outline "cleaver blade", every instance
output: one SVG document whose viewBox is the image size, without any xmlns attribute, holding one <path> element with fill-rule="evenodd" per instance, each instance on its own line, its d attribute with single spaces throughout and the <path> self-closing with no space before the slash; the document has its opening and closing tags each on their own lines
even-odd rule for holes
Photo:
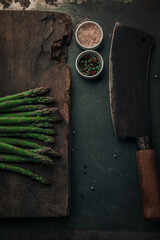
<svg viewBox="0 0 160 240">
<path fill-rule="evenodd" d="M 148 96 L 148 83 L 147 75 L 149 67 L 149 61 L 152 47 L 153 43 L 153 39 L 150 35 L 146 33 L 130 27 L 124 25 L 120 23 L 116 23 L 114 28 L 112 41 L 111 46 L 109 70 L 110 76 L 109 80 L 110 88 L 110 100 L 112 116 L 113 123 L 115 132 L 118 137 L 137 137 L 146 136 L 150 135 L 149 124 Z"/>
<path fill-rule="evenodd" d="M 151 146 L 148 100 L 148 75 L 151 52 L 153 44 L 153 37 L 149 34 L 145 32 L 118 22 L 117 22 L 114 27 L 111 44 L 109 62 L 109 83 L 110 105 L 113 125 L 116 136 L 123 138 L 136 138 L 138 150 L 136 153 L 137 162 L 143 209 L 143 214 L 145 219 L 150 220 L 160 218 L 160 195 L 158 181 L 155 152 Z"/>
</svg>

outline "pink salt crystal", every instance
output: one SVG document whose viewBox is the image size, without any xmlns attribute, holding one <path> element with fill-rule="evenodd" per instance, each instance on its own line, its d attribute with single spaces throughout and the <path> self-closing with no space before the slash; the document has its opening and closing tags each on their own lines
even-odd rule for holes
<svg viewBox="0 0 160 240">
<path fill-rule="evenodd" d="M 86 47 L 92 47 L 98 44 L 101 38 L 101 32 L 99 28 L 96 24 L 92 23 L 88 23 L 83 25 L 79 28 L 77 35 L 78 40 L 80 44 Z"/>
</svg>

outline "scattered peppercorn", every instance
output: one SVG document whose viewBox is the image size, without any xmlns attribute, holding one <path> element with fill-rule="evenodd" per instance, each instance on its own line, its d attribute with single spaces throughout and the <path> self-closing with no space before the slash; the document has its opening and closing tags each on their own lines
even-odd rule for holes
<svg viewBox="0 0 160 240">
<path fill-rule="evenodd" d="M 89 188 L 92 190 L 96 189 L 92 186 Z"/>
<path fill-rule="evenodd" d="M 74 136 L 76 132 L 73 130 L 72 133 Z"/>
<path fill-rule="evenodd" d="M 158 77 L 157 73 L 156 75 L 155 73 L 154 78 L 157 79 Z"/>
<path fill-rule="evenodd" d="M 97 55 L 93 54 L 87 54 L 81 58 L 79 62 L 79 69 L 82 74 L 88 76 L 93 76 L 95 75 L 100 71 L 101 67 L 101 62 L 98 57 Z"/>
<path fill-rule="evenodd" d="M 71 149 L 71 152 L 74 152 L 74 149 Z"/>
<path fill-rule="evenodd" d="M 117 158 L 117 155 L 115 154 L 112 156 L 115 158 Z"/>
</svg>

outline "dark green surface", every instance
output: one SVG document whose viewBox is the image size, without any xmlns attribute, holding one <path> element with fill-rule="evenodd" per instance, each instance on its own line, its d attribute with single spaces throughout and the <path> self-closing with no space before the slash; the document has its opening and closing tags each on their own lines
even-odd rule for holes
<svg viewBox="0 0 160 240">
<path fill-rule="evenodd" d="M 0 233 L 5 236 L 9 232 L 26 229 L 36 231 L 46 232 L 52 229 L 106 230 L 111 231 L 159 232 L 160 221 L 148 222 L 143 219 L 137 171 L 136 158 L 136 142 L 123 141 L 115 137 L 111 120 L 109 103 L 108 84 L 108 61 L 111 37 L 113 27 L 116 21 L 119 21 L 148 32 L 154 37 L 155 43 L 151 60 L 149 79 L 149 99 L 151 114 L 151 121 L 153 145 L 157 153 L 157 163 L 160 176 L 160 116 L 160 33 L 159 29 L 160 15 L 160 4 L 159 0 L 152 0 L 134 1 L 128 4 L 105 0 L 101 3 L 67 4 L 63 4 L 59 10 L 72 16 L 74 32 L 76 24 L 88 18 L 98 22 L 102 27 L 104 31 L 104 40 L 102 45 L 98 50 L 102 55 L 105 61 L 105 65 L 103 73 L 99 79 L 90 81 L 80 78 L 75 69 L 74 64 L 76 57 L 81 51 L 77 46 L 73 35 L 72 43 L 69 47 L 69 55 L 68 62 L 70 66 L 72 78 L 71 89 L 71 122 L 72 130 L 76 131 L 72 136 L 72 147 L 73 149 L 71 161 L 71 184 L 72 188 L 71 209 L 70 217 L 64 220 L 46 219 L 23 219 L 1 220 L 0 225 Z M 155 74 L 159 75 L 157 79 L 153 78 Z M 118 158 L 113 158 L 115 153 Z M 90 189 L 94 186 L 94 190 Z"/>
<path fill-rule="evenodd" d="M 71 114 L 72 124 L 72 128 L 76 131 L 76 135 L 72 137 L 72 144 L 74 151 L 72 155 L 72 210 L 70 220 L 75 228 L 88 229 L 118 230 L 141 231 L 149 231 L 154 232 L 159 231 L 159 222 L 150 223 L 143 220 L 137 171 L 136 159 L 135 155 L 136 151 L 136 142 L 123 141 L 115 137 L 111 121 L 108 90 L 108 61 L 111 37 L 113 27 L 116 21 L 124 23 L 140 29 L 152 34 L 155 40 L 155 45 L 152 53 L 150 73 L 149 81 L 150 85 L 149 91 L 151 115 L 151 125 L 152 129 L 153 145 L 157 153 L 158 168 L 160 174 L 160 155 L 159 146 L 160 136 L 158 133 L 160 118 L 160 91 L 160 68 L 159 64 L 160 60 L 160 36 L 158 23 L 160 19 L 160 2 L 156 1 L 135 1 L 127 4 L 110 1 L 105 1 L 100 4 L 80 5 L 78 13 L 73 20 L 77 23 L 87 17 L 98 22 L 103 27 L 104 33 L 104 39 L 103 44 L 99 50 L 103 57 L 105 62 L 105 66 L 103 74 L 99 80 L 95 81 L 84 80 L 77 76 L 74 67 L 71 67 L 72 75 L 72 110 Z M 70 50 L 69 61 L 73 64 L 75 57 L 80 51 L 77 46 L 74 39 L 69 49 L 74 49 L 74 56 Z M 154 79 L 155 74 L 159 75 L 159 79 Z M 95 187 L 94 191 L 89 190 L 91 186 Z M 87 164 L 87 170 L 83 167 Z M 88 174 L 83 174 L 85 170 Z M 81 199 L 81 195 L 86 196 Z M 73 9 L 77 8 L 74 4 Z M 112 157 L 116 154 L 117 158 Z"/>
</svg>

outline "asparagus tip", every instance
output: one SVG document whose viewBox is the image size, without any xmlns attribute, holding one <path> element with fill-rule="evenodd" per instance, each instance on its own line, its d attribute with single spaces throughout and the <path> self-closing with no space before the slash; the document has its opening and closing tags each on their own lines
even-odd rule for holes
<svg viewBox="0 0 160 240">
<path fill-rule="evenodd" d="M 47 178 L 43 177 L 37 177 L 37 179 L 36 180 L 43 184 L 48 185 L 50 185 L 51 184 Z"/>
</svg>

